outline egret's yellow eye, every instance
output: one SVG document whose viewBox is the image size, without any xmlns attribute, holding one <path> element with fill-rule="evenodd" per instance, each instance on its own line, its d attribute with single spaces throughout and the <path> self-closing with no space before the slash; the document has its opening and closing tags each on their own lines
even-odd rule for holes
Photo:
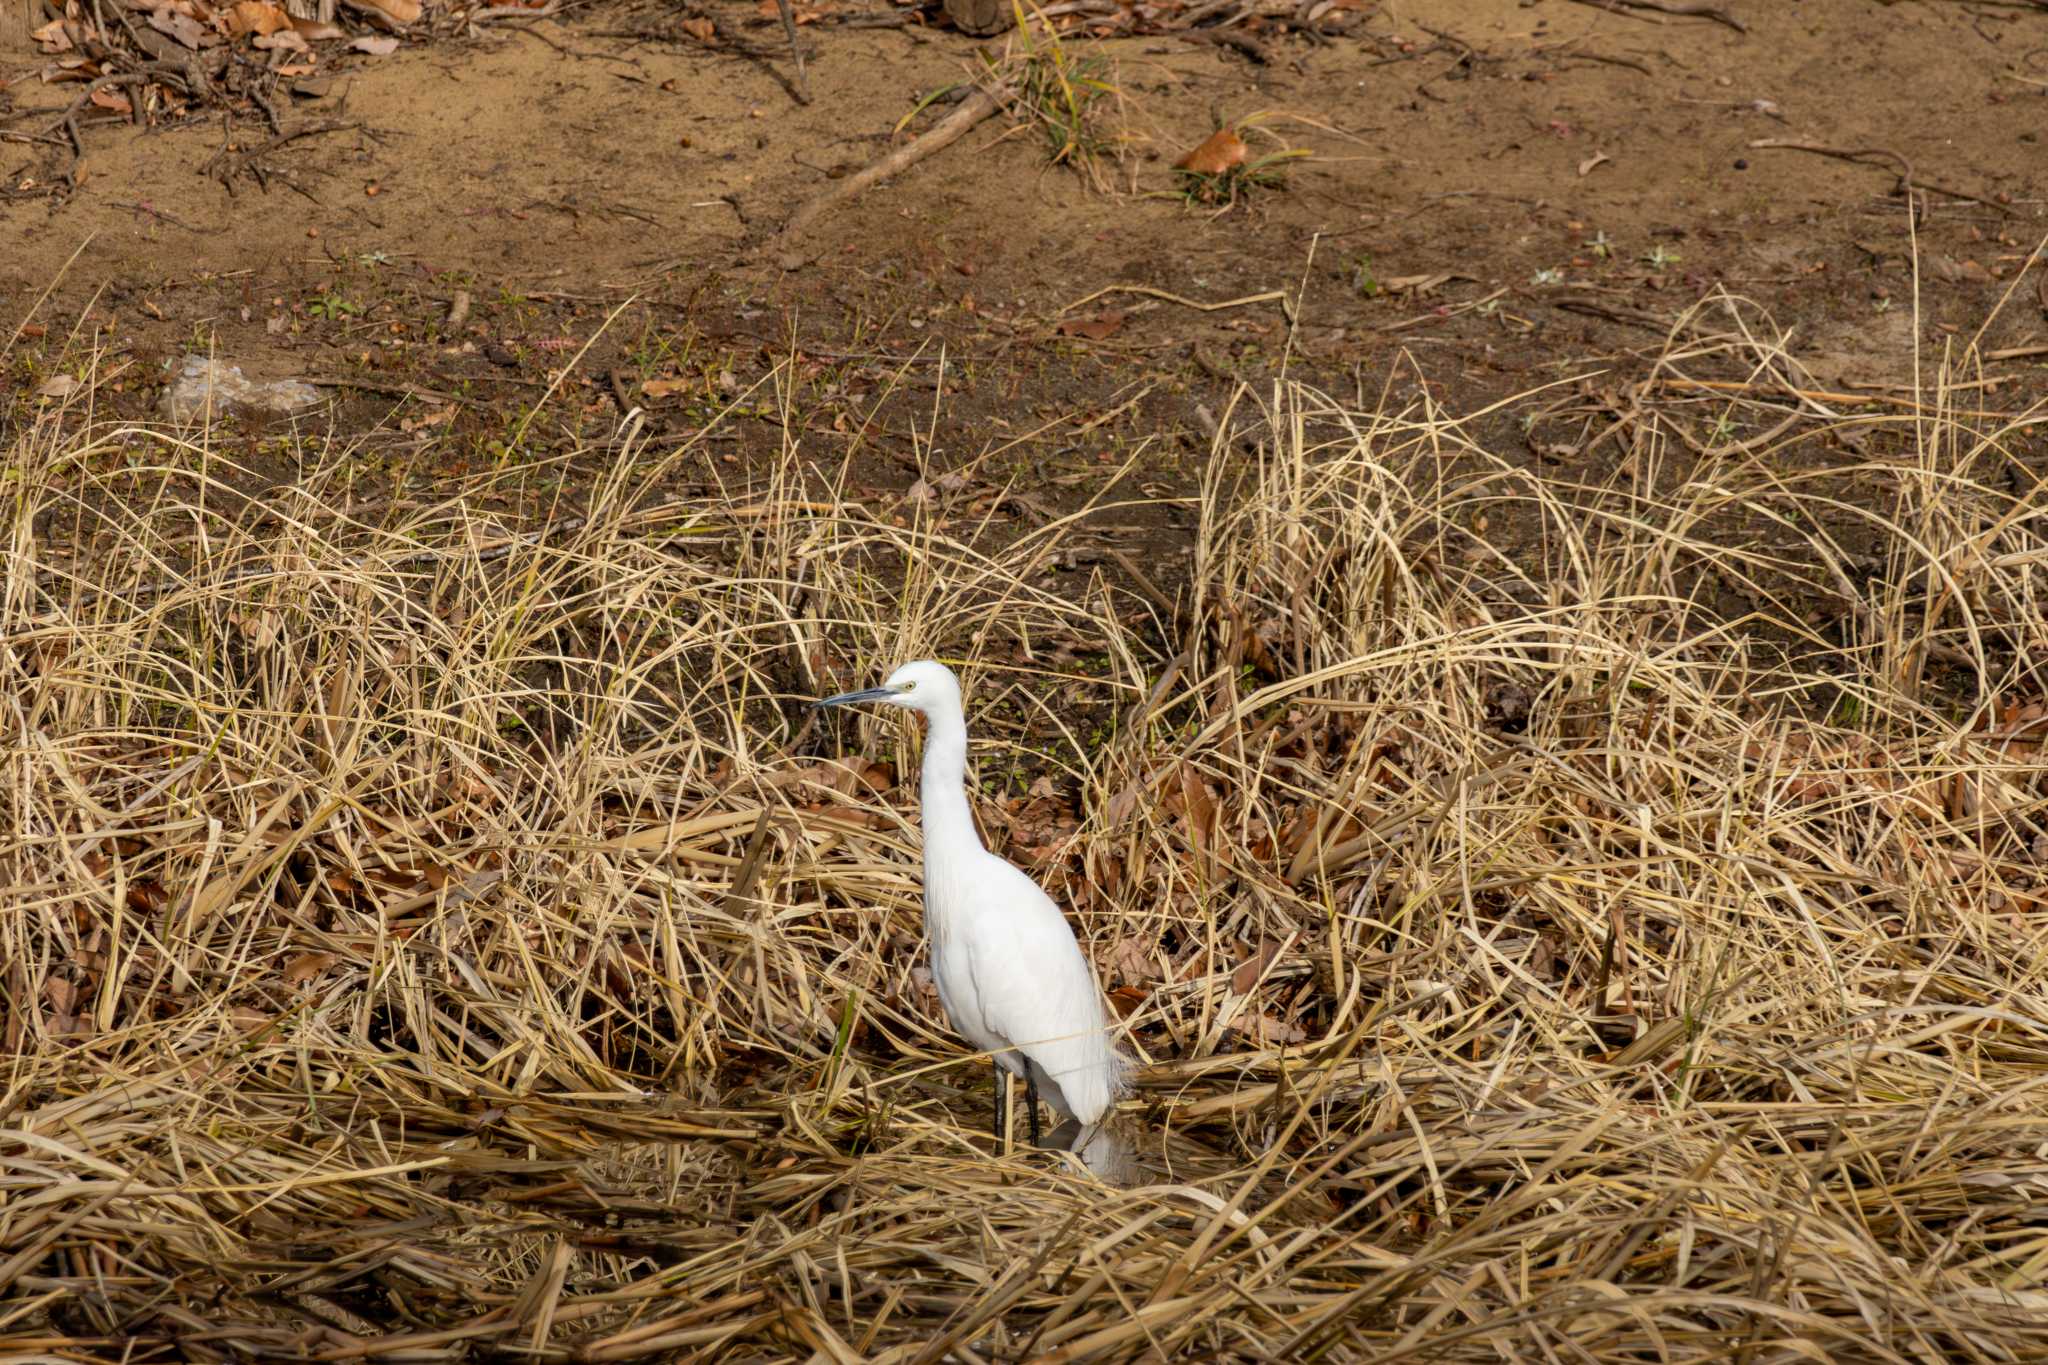
<svg viewBox="0 0 2048 1365">
<path fill-rule="evenodd" d="M 900 691 L 907 692 L 914 691 L 916 684 L 914 681 L 906 681 L 900 685 Z"/>
</svg>

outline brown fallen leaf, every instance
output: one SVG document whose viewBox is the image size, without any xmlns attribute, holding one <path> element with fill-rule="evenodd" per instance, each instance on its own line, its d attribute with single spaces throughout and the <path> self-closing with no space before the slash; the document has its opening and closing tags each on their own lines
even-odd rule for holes
<svg viewBox="0 0 2048 1365">
<path fill-rule="evenodd" d="M 710 19 L 702 17 L 684 18 L 679 25 L 686 33 L 707 45 L 713 44 L 716 39 L 715 27 Z"/>
<path fill-rule="evenodd" d="M 295 31 L 310 42 L 327 41 L 347 37 L 346 30 L 336 23 L 307 19 L 303 20 L 292 16 L 290 22 Z"/>
<path fill-rule="evenodd" d="M 1256 952 L 1251 953 L 1234 969 L 1231 980 L 1231 991 L 1241 995 L 1251 992 L 1277 955 L 1282 945 L 1278 940 L 1264 939 Z"/>
<path fill-rule="evenodd" d="M 1109 964 L 1116 976 L 1126 983 L 1140 982 L 1155 978 L 1157 974 L 1153 961 L 1154 944 L 1135 936 L 1126 936 L 1117 940 L 1111 951 Z"/>
<path fill-rule="evenodd" d="M 1091 317 L 1073 318 L 1061 322 L 1057 329 L 1061 335 L 1082 337 L 1087 339 L 1102 340 L 1114 335 L 1121 327 L 1127 316 L 1121 312 L 1108 312 Z"/>
<path fill-rule="evenodd" d="M 1108 992 L 1108 997 L 1119 1018 L 1128 1018 L 1140 1008 L 1149 996 L 1150 992 L 1142 988 L 1126 985 L 1117 987 Z"/>
<path fill-rule="evenodd" d="M 126 94 L 115 88 L 92 89 L 88 101 L 95 107 L 122 115 L 132 115 L 133 111 L 132 103 Z"/>
<path fill-rule="evenodd" d="M 1597 152 L 1592 156 L 1579 161 L 1577 168 L 1577 175 L 1581 178 L 1585 177 L 1594 169 L 1603 164 L 1611 162 L 1612 158 L 1603 152 Z"/>
<path fill-rule="evenodd" d="M 166 4 L 151 11 L 147 21 L 152 28 L 172 38 L 186 48 L 195 50 L 217 44 L 221 41 L 218 35 L 187 14 Z"/>
<path fill-rule="evenodd" d="M 357 38 L 349 44 L 350 50 L 374 56 L 387 56 L 396 51 L 400 44 L 397 37 L 366 35 Z"/>
<path fill-rule="evenodd" d="M 402 432 L 411 433 L 445 425 L 452 420 L 457 410 L 453 405 L 441 407 L 417 417 L 401 419 L 399 426 Z"/>
<path fill-rule="evenodd" d="M 398 27 L 408 26 L 420 18 L 423 7 L 415 0 L 343 0 L 350 7 L 368 14 L 373 18 Z"/>
<path fill-rule="evenodd" d="M 226 1010 L 227 1017 L 241 1033 L 247 1035 L 269 1024 L 273 1017 L 248 1005 L 233 1005 Z"/>
<path fill-rule="evenodd" d="M 129 908 L 141 913 L 154 915 L 163 913 L 170 905 L 170 894 L 161 882 L 153 878 L 141 878 L 129 883 L 126 889 L 126 902 Z"/>
<path fill-rule="evenodd" d="M 1231 128 L 1224 128 L 1217 131 L 1176 163 L 1176 168 L 1200 175 L 1219 175 L 1247 161 L 1249 157 L 1249 147 Z"/>
<path fill-rule="evenodd" d="M 268 51 L 287 51 L 301 53 L 310 53 L 311 49 L 305 38 L 289 27 L 269 34 L 253 37 L 251 43 L 256 49 Z"/>
<path fill-rule="evenodd" d="M 51 20 L 41 27 L 33 31 L 32 36 L 39 45 L 44 53 L 53 55 L 71 50 L 74 46 L 62 18 Z"/>
<path fill-rule="evenodd" d="M 1245 1009 L 1233 1019 L 1231 1027 L 1264 1046 L 1284 1046 L 1306 1042 L 1309 1037 L 1308 1031 L 1294 1023 L 1280 1020 L 1269 1013 L 1254 1013 Z"/>
<path fill-rule="evenodd" d="M 690 381 L 682 379 L 657 379 L 644 382 L 641 387 L 642 396 L 651 401 L 661 401 L 685 392 L 692 387 Z"/>
<path fill-rule="evenodd" d="M 42 993 L 45 1001 L 54 1013 L 61 1016 L 69 1016 L 75 1013 L 78 997 L 77 985 L 67 979 L 57 976 L 45 977 Z"/>
<path fill-rule="evenodd" d="M 294 957 L 283 967 L 282 976 L 286 983 L 295 985 L 306 983 L 324 972 L 337 961 L 334 954 L 323 952 L 307 952 Z"/>
<path fill-rule="evenodd" d="M 245 34 L 268 35 L 294 26 L 289 15 L 281 8 L 264 0 L 239 0 L 221 15 L 230 36 L 241 36 Z"/>
</svg>

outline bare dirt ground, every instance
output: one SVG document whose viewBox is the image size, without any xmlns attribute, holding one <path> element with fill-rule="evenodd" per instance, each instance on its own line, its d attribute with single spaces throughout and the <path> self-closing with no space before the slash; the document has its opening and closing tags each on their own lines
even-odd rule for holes
<svg viewBox="0 0 2048 1365">
<path fill-rule="evenodd" d="M 2042 402 L 2048 398 L 2048 10 L 2033 2 L 1410 0 L 1339 8 L 1318 37 L 1282 23 L 1098 41 L 1070 14 L 1060 60 L 1103 63 L 1105 150 L 1091 169 L 1050 163 L 1043 124 L 1015 108 L 788 238 L 797 208 L 941 118 L 990 45 L 883 4 L 799 7 L 812 99 L 801 103 L 772 9 L 602 0 L 357 56 L 332 52 L 280 107 L 148 128 L 93 113 L 73 146 L 28 28 L 0 26 L 0 478 L 9 542 L 0 633 L 0 932 L 8 1074 L 0 1114 L 0 1347 L 43 1358 L 352 1360 L 2039 1359 L 2043 1348 L 2043 917 L 2048 901 Z M 988 837 L 1059 893 L 1146 1065 L 1131 1103 L 1157 1179 L 1123 1193 L 987 1136 L 988 1091 L 920 981 L 911 742 L 880 724 L 807 720 L 801 698 L 864 683 L 904 642 L 968 662 Z M 308 414 L 149 433 L 175 362 L 194 351 L 324 391 Z M 1193 203 L 1173 165 L 1221 124 L 1288 159 L 1281 182 Z"/>
<path fill-rule="evenodd" d="M 12 325 L 54 284 L 6 378 L 19 386 L 76 326 L 142 361 L 125 387 L 137 413 L 160 358 L 208 346 L 254 373 L 334 380 L 340 428 L 368 434 L 408 392 L 463 399 L 451 430 L 487 447 L 504 418 L 621 308 L 578 366 L 589 421 L 615 420 L 622 398 L 679 427 L 694 421 L 684 374 L 713 402 L 796 353 L 818 364 L 912 362 L 928 385 L 943 351 L 958 400 L 938 407 L 939 468 L 1052 411 L 1127 407 L 1091 431 L 1094 440 L 1148 441 L 1163 472 L 1205 441 L 1192 409 L 1280 365 L 1344 390 L 1427 384 L 1469 406 L 1596 370 L 1615 393 L 1684 308 L 1719 288 L 1754 299 L 1785 329 L 1823 387 L 1880 395 L 1909 380 L 1910 350 L 1974 331 L 2027 257 L 2044 224 L 2044 18 L 2028 6 L 1823 3 L 1742 7 L 1741 24 L 1555 1 L 1450 0 L 1368 7 L 1334 40 L 1269 33 L 1262 64 L 1232 47 L 1168 37 L 1107 42 L 1128 153 L 1106 195 L 1046 162 L 1038 132 L 1002 120 L 826 218 L 796 252 L 771 236 L 802 200 L 884 151 L 915 98 L 969 75 L 975 46 L 951 31 L 805 26 L 814 102 L 797 104 L 774 23 L 747 8 L 728 24 L 759 56 L 697 44 L 662 7 L 592 6 L 550 23 L 344 62 L 284 112 L 294 130 L 336 124 L 262 155 L 267 184 L 203 173 L 225 144 L 261 146 L 269 130 L 214 117 L 151 133 L 92 127 L 76 193 L 44 193 L 69 156 L 47 144 L 15 144 L 1 216 L 0 305 Z M 1171 164 L 1216 125 L 1263 113 L 1268 143 L 1307 150 L 1284 187 L 1219 213 L 1176 196 Z M 0 94 L 10 129 L 39 130 L 71 94 L 27 77 Z M 1061 311 L 1120 284 L 1212 303 L 1277 289 L 1298 297 L 1296 328 L 1273 302 L 1207 313 L 1136 292 Z M 2048 330 L 2038 295 L 2001 312 L 1985 349 L 2021 348 Z M 1995 371 L 2015 387 L 2040 381 L 2038 354 Z M 1750 145 L 1761 140 L 1807 143 L 1864 159 Z M 458 289 L 474 300 L 464 325 L 444 324 Z M 1098 339 L 1058 324 L 1110 313 Z M 1916 226 L 1922 310 L 1912 335 Z M 1917 226 L 1899 186 L 1916 183 Z"/>
</svg>

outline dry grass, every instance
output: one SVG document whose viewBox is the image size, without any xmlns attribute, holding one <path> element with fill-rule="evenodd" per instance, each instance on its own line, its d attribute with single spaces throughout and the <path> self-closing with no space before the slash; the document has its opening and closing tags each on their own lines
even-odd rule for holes
<svg viewBox="0 0 2048 1365">
<path fill-rule="evenodd" d="M 1952 365 L 1912 399 L 1851 422 L 1816 406 L 1752 309 L 1724 300 L 1690 319 L 1654 372 L 1601 418 L 1612 477 L 1587 487 L 1482 445 L 1491 418 L 1271 388 L 1224 422 L 1257 444 L 1211 461 L 1190 579 L 1175 612 L 1099 580 L 1057 589 L 1047 567 L 1088 518 L 1017 537 L 962 490 L 900 527 L 794 450 L 747 493 L 652 497 L 676 460 L 628 439 L 575 518 L 512 525 L 478 486 L 433 505 L 351 506 L 346 455 L 257 497 L 219 451 L 146 432 L 46 421 L 9 452 L 0 839 L 8 1065 L 0 1146 L 0 1346 L 23 1359 L 1333 1359 L 2043 1359 L 2048 1344 L 2048 935 L 2041 730 L 2044 524 L 2038 411 L 1997 413 Z M 1016 749 L 1051 734 L 1051 784 L 985 808 L 992 833 L 1067 895 L 1148 1063 L 1132 1113 L 1151 1183 L 1113 1191 L 1043 1155 L 989 1155 L 985 1066 L 962 1054 L 920 979 L 913 790 L 896 784 L 915 737 L 873 718 L 821 737 L 794 702 L 930 651 L 964 666 L 989 787 L 1006 791 Z"/>
</svg>

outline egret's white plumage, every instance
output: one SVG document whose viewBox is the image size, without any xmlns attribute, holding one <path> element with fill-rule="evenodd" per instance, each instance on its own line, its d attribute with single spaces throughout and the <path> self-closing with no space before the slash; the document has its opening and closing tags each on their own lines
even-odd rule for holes
<svg viewBox="0 0 2048 1365">
<path fill-rule="evenodd" d="M 948 1017 L 961 1035 L 1082 1127 L 1081 1146 L 1124 1088 L 1127 1063 L 1110 1038 L 1103 1004 L 1092 969 L 1058 907 L 1027 875 L 986 849 L 973 825 L 965 789 L 966 735 L 959 683 L 950 670 L 935 661 L 919 661 L 899 667 L 882 686 L 824 699 L 820 705 L 878 701 L 918 711 L 928 719 L 921 787 L 924 845 L 924 896 L 932 975 Z"/>
</svg>

